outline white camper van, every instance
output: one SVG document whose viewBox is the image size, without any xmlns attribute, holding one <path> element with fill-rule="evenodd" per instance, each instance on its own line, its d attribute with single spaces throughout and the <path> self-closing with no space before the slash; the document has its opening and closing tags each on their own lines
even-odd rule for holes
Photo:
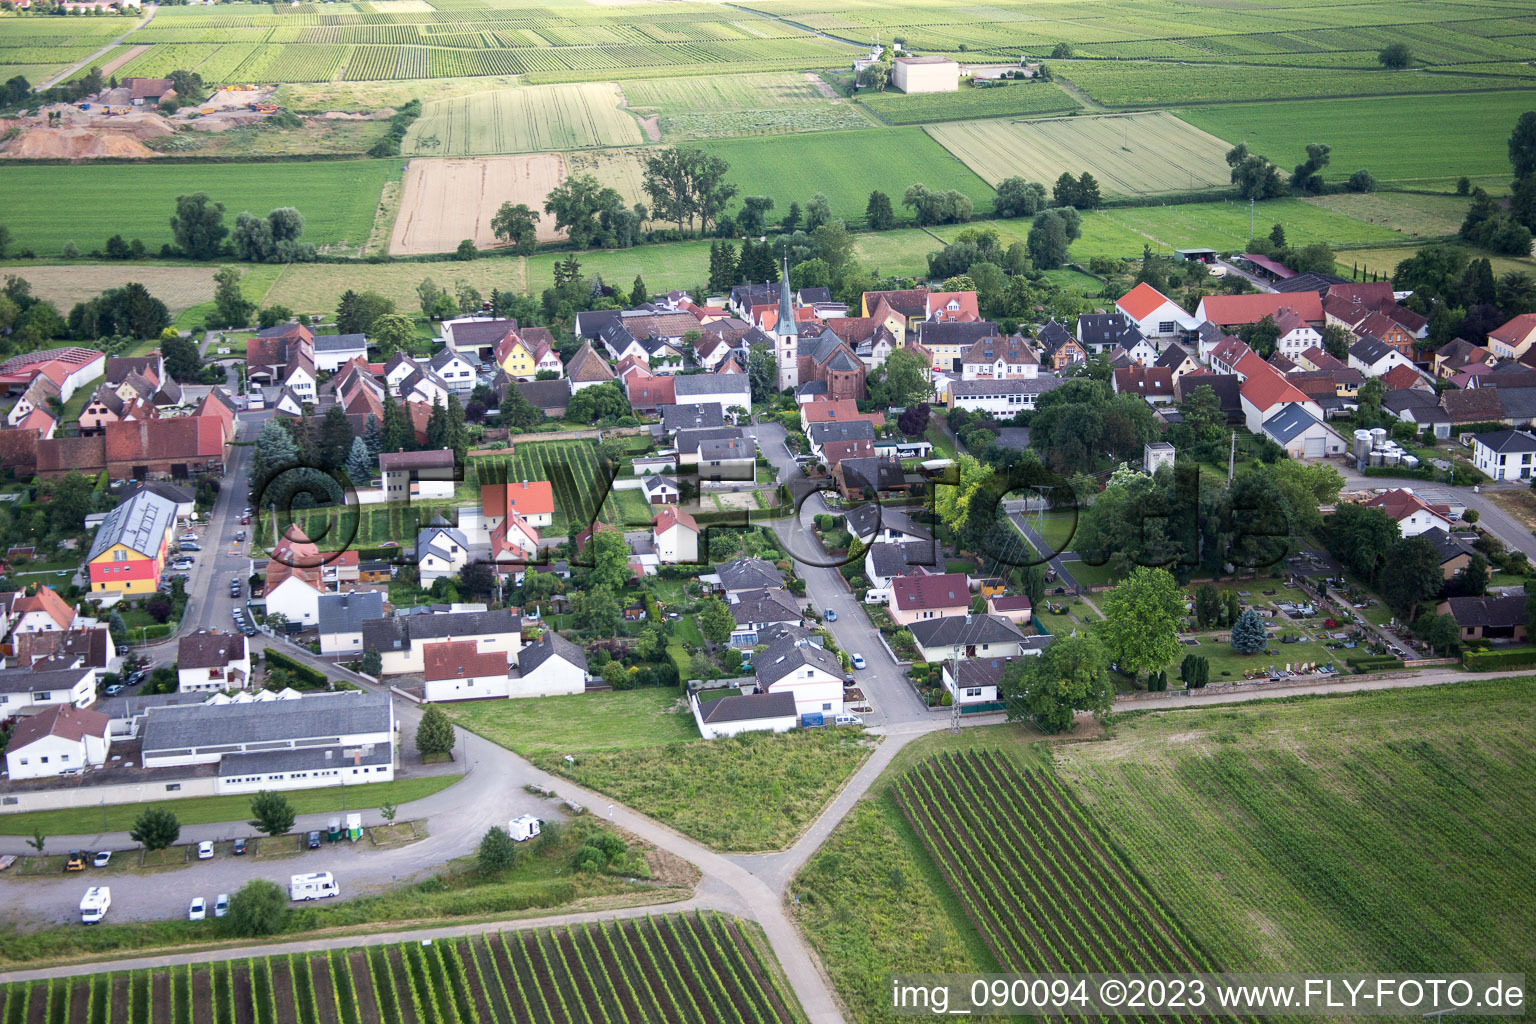
<svg viewBox="0 0 1536 1024">
<path fill-rule="evenodd" d="M 89 887 L 81 901 L 79 906 L 82 923 L 87 924 L 99 923 L 103 919 L 111 904 L 111 898 L 110 887 Z"/>
<path fill-rule="evenodd" d="M 542 820 L 532 815 L 524 815 L 510 821 L 508 829 L 512 839 L 519 842 L 525 841 L 540 834 Z"/>
<path fill-rule="evenodd" d="M 331 872 L 315 872 L 304 874 L 292 875 L 290 881 L 290 901 L 305 901 L 323 898 L 339 896 L 339 889 Z"/>
</svg>

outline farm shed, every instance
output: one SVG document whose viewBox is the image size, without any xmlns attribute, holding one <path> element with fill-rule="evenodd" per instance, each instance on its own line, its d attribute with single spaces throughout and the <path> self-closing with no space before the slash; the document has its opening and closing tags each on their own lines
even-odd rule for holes
<svg viewBox="0 0 1536 1024">
<path fill-rule="evenodd" d="M 947 58 L 936 56 L 909 57 L 897 57 L 893 63 L 892 84 L 903 93 L 909 94 L 947 92 L 957 92 L 959 85 L 959 64 Z"/>
</svg>

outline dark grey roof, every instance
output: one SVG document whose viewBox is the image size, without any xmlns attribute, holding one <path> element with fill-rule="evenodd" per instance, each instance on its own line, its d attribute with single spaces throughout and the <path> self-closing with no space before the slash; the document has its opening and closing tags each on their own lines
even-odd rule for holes
<svg viewBox="0 0 1536 1024">
<path fill-rule="evenodd" d="M 730 289 L 730 302 L 735 306 L 749 308 L 754 305 L 763 305 L 771 303 L 777 300 L 779 291 L 779 285 L 775 283 L 735 285 Z"/>
<path fill-rule="evenodd" d="M 206 702 L 211 694 L 204 692 L 173 693 L 130 696 L 119 696 L 103 700 L 94 705 L 92 709 L 107 715 L 112 719 L 126 720 L 146 714 L 153 707 L 198 704 Z"/>
<path fill-rule="evenodd" d="M 177 667 L 181 669 L 189 669 L 223 667 L 234 661 L 244 660 L 247 654 L 246 636 L 238 633 L 201 632 L 181 637 L 178 642 Z"/>
<path fill-rule="evenodd" d="M 440 371 L 449 364 L 457 360 L 473 367 L 473 362 L 449 348 L 443 348 L 432 356 L 428 365 L 435 371 Z"/>
<path fill-rule="evenodd" d="M 808 287 L 799 289 L 797 296 L 800 305 L 810 305 L 816 303 L 830 303 L 832 299 L 830 289 L 826 287 Z"/>
<path fill-rule="evenodd" d="M 1063 345 L 1069 342 L 1076 342 L 1076 336 L 1063 325 L 1053 320 L 1049 320 L 1036 333 L 1036 337 L 1043 355 L 1050 355 Z"/>
<path fill-rule="evenodd" d="M 767 687 L 803 667 L 818 668 L 839 678 L 843 675 L 841 664 L 835 656 L 807 640 L 786 636 L 769 645 L 765 651 L 752 659 L 759 685 Z"/>
<path fill-rule="evenodd" d="M 455 346 L 477 347 L 492 346 L 498 343 L 509 331 L 517 329 L 517 321 L 509 319 L 477 319 L 451 325 Z"/>
<path fill-rule="evenodd" d="M 940 345 L 964 345 L 968 347 L 983 338 L 995 336 L 1000 333 L 995 323 L 988 321 L 924 321 L 917 323 L 917 342 L 925 346 Z"/>
<path fill-rule="evenodd" d="M 1173 343 L 1168 346 L 1160 356 L 1155 365 L 1162 368 L 1175 369 L 1183 363 L 1184 359 L 1188 358 L 1198 364 L 1199 360 L 1197 356 L 1180 345 Z"/>
<path fill-rule="evenodd" d="M 729 591 L 751 590 L 757 588 L 782 588 L 785 582 L 783 574 L 772 564 L 764 560 L 753 558 L 742 558 L 714 566 L 714 571 L 720 578 L 725 589 Z"/>
<path fill-rule="evenodd" d="M 802 383 L 794 392 L 797 397 L 809 395 L 815 395 L 826 394 L 828 391 L 828 383 L 824 380 L 813 380 Z"/>
<path fill-rule="evenodd" d="M 702 703 L 700 710 L 703 721 L 709 724 L 716 724 L 784 718 L 794 718 L 798 712 L 794 694 L 788 690 L 774 693 L 729 696 Z"/>
<path fill-rule="evenodd" d="M 597 310 L 578 313 L 575 322 L 576 333 L 580 336 L 590 339 L 599 338 L 604 330 L 610 326 L 619 324 L 622 317 L 622 310 Z"/>
<path fill-rule="evenodd" d="M 1500 384 L 1497 388 L 1502 418 L 1520 421 L 1528 421 L 1536 418 L 1536 387 L 1510 387 Z"/>
<path fill-rule="evenodd" d="M 722 427 L 686 429 L 677 432 L 674 443 L 679 451 L 688 452 L 696 452 L 702 443 L 712 441 L 744 437 L 741 427 Z"/>
<path fill-rule="evenodd" d="M 205 704 L 151 708 L 143 727 L 143 750 L 147 756 L 156 752 L 232 744 L 287 741 L 389 731 L 391 717 L 390 700 L 388 695 L 356 691 L 310 695 L 299 699 L 213 705 Z"/>
<path fill-rule="evenodd" d="M 957 682 L 959 686 L 976 686 L 997 685 L 1007 667 L 1014 659 L 1000 658 L 975 658 L 960 660 L 957 666 L 946 664 L 946 670 Z M 958 667 L 958 676 L 954 671 Z"/>
<path fill-rule="evenodd" d="M 176 504 L 189 504 L 195 501 L 195 495 L 191 490 L 166 482 L 159 481 L 139 482 L 135 481 L 128 484 L 123 492 L 123 497 L 127 498 L 142 490 L 148 491 Z"/>
<path fill-rule="evenodd" d="M 384 594 L 378 591 L 320 595 L 318 602 L 318 629 L 321 634 L 354 633 L 362 631 L 363 622 L 383 616 Z"/>
<path fill-rule="evenodd" d="M 877 502 L 866 502 L 849 509 L 845 517 L 850 530 L 859 538 L 866 538 L 878 530 L 886 529 L 922 539 L 932 539 L 932 533 L 916 521 L 905 511 L 892 507 L 885 507 Z"/>
<path fill-rule="evenodd" d="M 645 476 L 642 481 L 642 488 L 649 498 L 659 493 L 663 493 L 667 490 L 675 491 L 679 490 L 677 481 L 671 478 L 652 474 Z"/>
<path fill-rule="evenodd" d="M 529 403 L 540 410 L 565 409 L 568 405 L 571 395 L 569 382 L 563 379 L 517 382 L 517 389 Z"/>
<path fill-rule="evenodd" d="M 806 434 L 811 442 L 818 447 L 834 442 L 867 440 L 873 442 L 875 438 L 875 431 L 872 423 L 867 420 L 856 421 L 829 421 L 810 424 Z"/>
<path fill-rule="evenodd" d="M 877 491 L 887 491 L 897 489 L 905 483 L 905 477 L 900 462 L 891 458 L 869 457 L 843 458 L 838 464 L 837 471 L 841 476 L 845 488 L 849 491 L 871 488 Z"/>
<path fill-rule="evenodd" d="M 1290 403 L 1263 423 L 1263 430 L 1278 442 L 1285 444 L 1311 427 L 1320 424 L 1318 420 L 1299 403 Z"/>
<path fill-rule="evenodd" d="M 366 351 L 367 343 L 365 335 L 361 334 L 342 334 L 338 335 L 314 335 L 313 345 L 315 352 Z"/>
<path fill-rule="evenodd" d="M 1435 527 L 1425 531 L 1418 535 L 1427 539 L 1436 547 L 1442 564 L 1462 555 L 1470 555 L 1474 553 L 1474 549 L 1471 545 L 1448 534 L 1443 528 Z"/>
<path fill-rule="evenodd" d="M 537 641 L 522 648 L 517 655 L 517 661 L 521 674 L 526 677 L 536 670 L 551 658 L 557 656 L 585 671 L 588 663 L 583 649 L 552 630 L 548 630 Z"/>
<path fill-rule="evenodd" d="M 661 419 L 661 429 L 666 433 L 687 429 L 718 427 L 723 425 L 723 411 L 719 402 L 663 405 L 658 408 Z"/>
<path fill-rule="evenodd" d="M 918 621 L 907 627 L 919 645 L 925 647 L 939 647 L 993 643 L 1021 642 L 1026 636 L 1012 621 L 1002 616 L 988 614 L 984 615 L 959 615 Z"/>
<path fill-rule="evenodd" d="M 1349 355 L 1358 359 L 1367 365 L 1372 365 L 1395 350 L 1384 342 L 1372 336 L 1367 335 L 1356 342 L 1348 350 Z"/>
<path fill-rule="evenodd" d="M 95 669 L 84 666 L 79 668 L 53 669 L 40 671 L 26 668 L 16 668 L 0 671 L 0 692 L 11 693 L 31 693 L 56 690 L 68 690 L 80 682 L 85 676 L 94 674 Z"/>
<path fill-rule="evenodd" d="M 521 618 L 510 611 L 502 610 L 421 615 L 405 617 L 395 616 L 362 622 L 364 648 L 376 648 L 382 652 L 407 649 L 413 643 L 433 640 L 454 639 L 501 633 L 521 632 Z"/>
<path fill-rule="evenodd" d="M 1453 597 L 1449 599 L 1449 612 L 1461 626 L 1508 627 L 1526 624 L 1525 598 L 1522 594 L 1503 597 Z"/>
<path fill-rule="evenodd" d="M 1079 339 L 1083 344 L 1096 347 L 1119 346 L 1129 350 L 1145 338 L 1138 328 L 1121 313 L 1096 313 L 1079 315 L 1077 327 Z"/>
<path fill-rule="evenodd" d="M 702 441 L 698 447 L 700 461 L 712 460 L 754 459 L 756 454 L 755 444 L 743 437 Z"/>
<path fill-rule="evenodd" d="M 738 624 L 747 625 L 775 622 L 799 623 L 803 617 L 799 607 L 787 591 L 780 589 L 760 589 L 740 593 L 737 601 L 729 606 L 732 614 Z"/>
<path fill-rule="evenodd" d="M 934 540 L 928 540 L 909 543 L 878 543 L 870 547 L 868 554 L 874 575 L 886 579 L 903 575 L 918 567 L 929 570 L 945 566 L 942 553 Z"/>
<path fill-rule="evenodd" d="M 415 549 L 418 562 L 430 550 L 434 550 L 440 557 L 451 561 L 453 556 L 449 548 L 453 544 L 457 544 L 460 549 L 467 553 L 469 546 L 465 534 L 438 516 L 429 525 L 418 532 Z M 371 618 L 382 616 L 382 610 L 367 617 Z"/>
<path fill-rule="evenodd" d="M 1536 437 L 1524 431 L 1502 430 L 1475 435 L 1474 440 L 1498 453 L 1536 453 Z M 1501 398 L 1504 393 L 1500 390 Z"/>
<path fill-rule="evenodd" d="M 720 396 L 749 391 L 749 383 L 744 375 L 736 374 L 691 374 L 674 377 L 674 393 L 678 400 L 678 404 L 689 404 L 682 401 L 685 396 Z"/>
<path fill-rule="evenodd" d="M 1410 388 L 1389 392 L 1383 396 L 1381 404 L 1383 408 L 1401 420 L 1405 413 L 1411 413 L 1414 421 L 1422 424 L 1433 423 L 1450 423 L 1450 416 L 1440 405 L 1439 397 L 1433 392 Z"/>
<path fill-rule="evenodd" d="M 1019 394 L 1030 394 L 1037 395 L 1050 392 L 1066 382 L 1061 378 L 1052 376 L 1041 376 L 1031 379 L 1007 379 L 999 381 L 976 380 L 968 381 L 953 381 L 950 386 L 952 394 L 965 397 Z"/>
<path fill-rule="evenodd" d="M 98 529 L 87 557 L 88 562 L 119 543 L 149 558 L 157 554 L 175 520 L 176 503 L 147 490 L 142 490 L 134 494 L 111 511 Z"/>
<path fill-rule="evenodd" d="M 1270 287 L 1272 291 L 1279 293 L 1296 293 L 1306 291 L 1316 292 L 1321 295 L 1325 293 L 1332 284 L 1346 283 L 1344 279 L 1333 275 L 1308 271 L 1295 275 L 1290 278 L 1272 283 Z"/>
<path fill-rule="evenodd" d="M 219 776 L 226 778 L 256 774 L 333 769 L 346 767 L 386 765 L 392 763 L 392 750 L 388 743 L 376 743 L 364 752 L 361 748 L 326 747 L 226 755 L 220 759 Z M 353 750 L 359 751 L 355 757 L 347 755 Z"/>
</svg>

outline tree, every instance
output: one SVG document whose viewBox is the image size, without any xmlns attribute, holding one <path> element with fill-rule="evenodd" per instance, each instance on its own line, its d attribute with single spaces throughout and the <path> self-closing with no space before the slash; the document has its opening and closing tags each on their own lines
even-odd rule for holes
<svg viewBox="0 0 1536 1024">
<path fill-rule="evenodd" d="M 601 185 L 595 177 L 589 174 L 572 175 L 546 195 L 544 211 L 555 216 L 555 230 L 564 231 L 575 248 L 587 248 L 605 241 L 605 232 L 598 219 L 600 214 L 624 207 L 623 199 L 616 190 Z M 653 207 L 653 212 L 661 215 L 662 209 Z"/>
<path fill-rule="evenodd" d="M 376 648 L 367 648 L 361 660 L 363 673 L 377 679 L 381 675 L 382 667 L 382 655 Z"/>
<path fill-rule="evenodd" d="M 472 239 L 465 238 L 461 241 L 456 248 L 454 254 L 454 259 L 460 261 L 472 261 L 478 257 L 479 252 Z"/>
<path fill-rule="evenodd" d="M 831 269 L 823 259 L 813 258 L 796 264 L 790 268 L 790 283 L 792 288 L 796 290 L 807 288 L 830 287 L 832 282 Z"/>
<path fill-rule="evenodd" d="M 1057 210 L 1051 209 L 1043 211 L 1037 215 L 1028 234 L 1026 242 L 1030 257 L 1038 269 L 1048 270 L 1059 268 L 1067 262 L 1069 241 L 1066 228 L 1066 222 Z"/>
<path fill-rule="evenodd" d="M 1399 42 L 1391 44 L 1379 51 L 1378 56 L 1379 63 L 1389 69 L 1404 69 L 1410 64 L 1412 57 L 1411 51 L 1406 43 Z"/>
<path fill-rule="evenodd" d="M 1369 171 L 1362 169 L 1352 173 L 1347 181 L 1347 187 L 1351 192 L 1362 193 L 1374 192 L 1376 185 L 1376 179 Z"/>
<path fill-rule="evenodd" d="M 1259 200 L 1285 195 L 1285 183 L 1281 178 L 1279 168 L 1275 166 L 1265 157 L 1250 153 L 1245 142 L 1241 143 L 1226 154 L 1226 160 L 1231 168 L 1231 182 L 1237 186 L 1240 198 Z"/>
<path fill-rule="evenodd" d="M 1195 612 L 1197 622 L 1202 629 L 1211 628 L 1218 624 L 1222 613 L 1222 603 L 1220 593 L 1211 583 L 1204 583 L 1195 592 Z"/>
<path fill-rule="evenodd" d="M 212 260 L 219 254 L 224 238 L 230 233 L 222 222 L 224 208 L 223 204 L 213 202 L 207 193 L 200 192 L 189 195 L 177 196 L 176 211 L 170 222 L 176 243 L 188 258 L 196 260 Z"/>
<path fill-rule="evenodd" d="M 368 291 L 359 294 L 349 289 L 340 298 L 336 318 L 336 329 L 339 334 L 359 334 L 370 335 L 377 320 L 382 316 L 395 313 L 395 306 L 392 300 L 376 292 Z"/>
<path fill-rule="evenodd" d="M 276 791 L 262 790 L 253 797 L 250 807 L 253 818 L 248 822 L 253 829 L 269 836 L 276 836 L 289 832 L 293 827 L 296 815 L 292 806 L 284 794 Z"/>
<path fill-rule="evenodd" d="M 31 838 L 27 840 L 27 844 L 35 850 L 39 855 L 43 854 L 45 845 L 47 841 L 47 837 L 41 828 L 35 828 Z"/>
<path fill-rule="evenodd" d="M 345 460 L 345 468 L 348 476 L 356 486 L 365 486 L 372 476 L 374 463 L 365 440 L 361 437 L 354 437 Z"/>
<path fill-rule="evenodd" d="M 1101 632 L 1109 654 L 1122 673 L 1134 676 L 1169 665 L 1178 653 L 1177 624 L 1183 610 L 1182 595 L 1173 576 L 1165 570 L 1143 566 L 1134 570 L 1104 601 L 1105 622 Z"/>
<path fill-rule="evenodd" d="M 293 319 L 295 313 L 289 308 L 282 305 L 273 305 L 261 309 L 258 315 L 258 327 L 264 329 L 284 324 Z"/>
<path fill-rule="evenodd" d="M 507 831 L 500 826 L 492 825 L 484 834 L 477 848 L 477 865 L 481 873 L 489 875 L 501 873 L 513 867 L 517 861 L 519 852 L 516 844 Z"/>
<path fill-rule="evenodd" d="M 1106 652 L 1098 640 L 1090 635 L 1060 637 L 1038 657 L 1014 659 L 1007 664 L 999 684 L 999 695 L 1005 702 L 1009 721 L 1029 720 L 1047 734 L 1071 731 L 1078 711 L 1091 711 L 1098 719 L 1107 715 L 1113 704 L 1113 690 L 1108 681 Z"/>
<path fill-rule="evenodd" d="M 882 191 L 876 190 L 870 193 L 866 209 L 866 219 L 869 229 L 873 231 L 882 231 L 889 230 L 895 226 L 895 217 L 890 197 Z"/>
<path fill-rule="evenodd" d="M 1293 191 L 1317 193 L 1323 189 L 1323 180 L 1319 172 L 1330 162 L 1331 147 L 1321 144 L 1313 143 L 1306 146 L 1306 160 L 1296 166 L 1290 180 L 1290 186 Z"/>
<path fill-rule="evenodd" d="M 610 589 L 600 586 L 590 586 L 578 593 L 574 603 L 574 619 L 579 628 L 586 629 L 599 636 L 612 636 L 616 634 L 622 613 L 619 602 Z"/>
<path fill-rule="evenodd" d="M 1508 154 L 1516 178 L 1524 179 L 1536 172 L 1536 111 L 1528 111 L 1520 115 L 1508 141 Z"/>
<path fill-rule="evenodd" d="M 757 236 L 763 234 L 766 222 L 766 213 L 774 208 L 774 199 L 768 196 L 748 196 L 743 199 L 743 209 L 736 219 L 736 223 L 741 233 L 747 236 Z"/>
<path fill-rule="evenodd" d="M 1422 535 L 1400 539 L 1392 548 L 1380 575 L 1379 589 L 1385 602 L 1399 619 L 1406 622 L 1412 621 L 1420 603 L 1436 596 L 1444 584 L 1439 555 L 1432 541 Z"/>
<path fill-rule="evenodd" d="M 587 546 L 594 564 L 588 575 L 591 582 L 596 586 L 614 589 L 622 587 L 633 575 L 629 567 L 629 549 L 621 534 L 608 530 L 595 531 Z"/>
<path fill-rule="evenodd" d="M 141 844 L 145 850 L 151 852 L 164 849 L 176 842 L 180 834 L 180 825 L 177 817 L 170 809 L 159 807 L 150 807 L 139 813 L 129 834 L 132 840 Z"/>
<path fill-rule="evenodd" d="M 728 641 L 735 626 L 735 619 L 724 602 L 717 598 L 710 598 L 705 601 L 697 617 L 699 627 L 706 638 L 715 643 L 724 643 Z"/>
<path fill-rule="evenodd" d="M 751 349 L 748 358 L 748 375 L 753 403 L 768 402 L 778 390 L 778 368 L 777 361 L 772 352 L 766 348 L 759 347 Z"/>
<path fill-rule="evenodd" d="M 1015 176 L 1004 179 L 998 183 L 996 198 L 994 204 L 996 214 L 1000 217 L 1009 218 L 1034 215 L 1046 206 L 1046 190 L 1042 184 L 1028 182 L 1024 178 Z"/>
<path fill-rule="evenodd" d="M 381 427 L 381 452 L 395 452 L 415 449 L 416 444 L 416 436 L 410 420 L 401 403 L 396 400 L 392 392 L 386 389 L 383 399 L 383 421 Z"/>
<path fill-rule="evenodd" d="M 1434 651 L 1443 656 L 1453 654 L 1460 646 L 1461 633 L 1459 624 L 1453 616 L 1446 614 L 1431 614 L 1421 618 L 1419 624 L 1421 635 Z"/>
<path fill-rule="evenodd" d="M 823 193 L 817 192 L 808 203 L 806 209 L 806 231 L 812 231 L 823 224 L 830 223 L 833 218 L 828 197 Z"/>
<path fill-rule="evenodd" d="M 1332 323 L 1325 325 L 1322 334 L 1323 349 L 1330 355 L 1342 361 L 1346 361 L 1349 348 L 1356 340 L 1352 332 L 1340 324 Z"/>
<path fill-rule="evenodd" d="M 1463 596 L 1478 597 L 1485 596 L 1490 580 L 1488 560 L 1481 554 L 1474 552 L 1467 565 L 1457 572 L 1448 585 L 1447 590 L 1455 596 Z"/>
<path fill-rule="evenodd" d="M 1095 178 L 1089 172 L 1085 171 L 1079 176 L 1076 198 L 1072 205 L 1078 209 L 1093 209 L 1101 205 L 1102 199 L 1099 187 Z"/>
<path fill-rule="evenodd" d="M 305 226 L 304 217 L 295 207 L 284 207 L 271 210 L 263 219 L 243 210 L 237 217 L 233 238 L 236 251 L 241 259 L 254 262 L 289 262 L 314 260 L 315 246 L 299 241 Z"/>
<path fill-rule="evenodd" d="M 537 215 L 528 205 L 504 202 L 493 217 L 490 224 L 493 234 L 507 242 L 513 252 L 522 255 L 531 254 L 536 248 Z"/>
<path fill-rule="evenodd" d="M 222 267 L 214 274 L 215 288 L 214 298 L 215 306 L 214 324 L 221 327 L 242 328 L 248 324 L 256 307 L 254 303 L 246 299 L 240 286 L 241 272 L 233 267 Z M 178 377 L 184 380 L 191 379 L 190 375 Z M 197 364 L 201 367 L 200 356 Z"/>
<path fill-rule="evenodd" d="M 575 422 L 588 423 L 629 415 L 631 410 L 627 399 L 616 382 L 609 382 L 596 386 L 582 388 L 572 396 L 567 406 L 566 418 Z"/>
<path fill-rule="evenodd" d="M 288 896 L 277 883 L 264 879 L 253 879 L 245 883 L 231 898 L 225 925 L 235 934 L 242 937 L 255 937 L 269 935 L 281 931 L 287 912 Z"/>
<path fill-rule="evenodd" d="M 898 418 L 898 428 L 909 437 L 916 437 L 922 435 L 926 430 L 930 419 L 931 409 L 927 402 L 923 402 L 905 408 Z"/>
<path fill-rule="evenodd" d="M 1267 629 L 1262 619 L 1254 609 L 1250 608 L 1243 611 L 1232 626 L 1230 643 L 1234 650 L 1241 654 L 1253 654 L 1266 649 L 1268 644 Z"/>
<path fill-rule="evenodd" d="M 379 812 L 382 819 L 388 824 L 393 823 L 398 813 L 398 807 L 396 803 L 392 802 L 388 802 L 379 806 Z"/>
<path fill-rule="evenodd" d="M 632 286 L 630 297 L 631 306 L 639 306 L 645 304 L 648 300 L 650 296 L 646 285 L 641 275 L 637 273 Z"/>
<path fill-rule="evenodd" d="M 344 409 L 340 405 L 332 404 L 321 419 L 318 449 L 323 468 L 333 469 L 342 467 L 348 458 L 354 439 L 351 426 Z"/>
<path fill-rule="evenodd" d="M 455 744 L 453 726 L 441 708 L 433 704 L 428 704 L 422 715 L 415 736 L 415 744 L 418 752 L 423 758 L 436 757 L 444 757 L 450 754 Z"/>
<path fill-rule="evenodd" d="M 929 396 L 931 390 L 928 361 L 913 349 L 900 348 L 893 351 L 879 371 L 880 379 L 871 386 L 871 397 L 883 404 L 896 407 L 908 407 L 919 403 Z"/>
</svg>

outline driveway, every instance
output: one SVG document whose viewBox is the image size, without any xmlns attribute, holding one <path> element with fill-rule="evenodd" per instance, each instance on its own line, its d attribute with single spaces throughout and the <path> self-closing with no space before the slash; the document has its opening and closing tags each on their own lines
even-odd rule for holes
<svg viewBox="0 0 1536 1024">
<path fill-rule="evenodd" d="M 1536 533 L 1489 498 L 1487 492 L 1522 488 L 1522 484 L 1484 484 L 1476 491 L 1468 487 L 1456 487 L 1410 478 L 1406 479 L 1362 476 L 1348 466 L 1341 464 L 1336 466 L 1345 478 L 1347 490 L 1407 488 L 1417 491 L 1432 488 L 1454 490 L 1456 496 L 1470 509 L 1476 509 L 1479 514 L 1478 526 L 1501 541 L 1510 549 L 1524 552 L 1532 562 L 1536 564 Z"/>
</svg>

